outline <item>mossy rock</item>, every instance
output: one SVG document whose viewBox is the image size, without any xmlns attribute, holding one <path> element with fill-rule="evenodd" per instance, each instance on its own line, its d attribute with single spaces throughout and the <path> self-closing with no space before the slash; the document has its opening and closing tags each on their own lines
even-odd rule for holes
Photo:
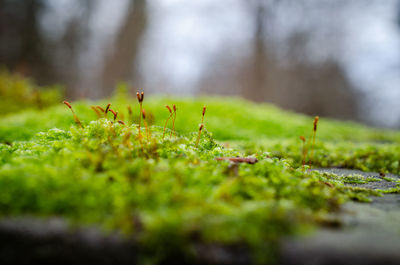
<svg viewBox="0 0 400 265">
<path fill-rule="evenodd" d="M 158 97 L 147 99 L 142 103 L 148 117 L 153 116 L 153 120 L 138 126 L 138 115 L 128 113 L 127 106 L 132 106 L 134 114 L 140 112 L 132 97 L 117 96 L 110 101 L 113 111 L 119 111 L 116 119 L 110 114 L 106 117 L 97 118 L 90 106 L 100 105 L 104 107 L 107 101 L 93 103 L 89 102 L 71 103 L 82 127 L 77 126 L 69 109 L 61 105 L 42 110 L 31 110 L 2 118 L 0 125 L 0 189 L 0 211 L 3 218 L 61 218 L 73 227 L 95 226 L 103 233 L 118 233 L 134 241 L 140 249 L 135 257 L 140 263 L 160 263 L 177 253 L 185 260 L 194 260 L 205 252 L 243 249 L 243 260 L 256 263 L 277 262 L 279 245 L 282 238 L 302 234 L 330 223 L 332 214 L 340 213 L 343 204 L 350 201 L 369 201 L 372 196 L 382 196 L 387 192 L 398 192 L 398 179 L 390 191 L 348 186 L 350 182 L 360 185 L 379 181 L 373 178 L 365 180 L 357 176 L 342 178 L 336 175 L 309 170 L 309 165 L 302 167 L 302 144 L 298 137 L 312 133 L 313 118 L 284 111 L 266 104 L 260 105 L 237 99 L 174 99 Z M 399 152 L 397 147 L 400 137 L 399 132 L 371 129 L 358 124 L 321 119 L 314 147 L 309 140 L 306 147 L 313 152 L 312 166 L 341 166 L 394 173 L 398 173 Z M 236 169 L 232 171 L 232 162 L 214 160 L 219 157 L 238 157 L 254 157 L 259 161 L 254 164 L 235 164 Z M 170 123 L 164 131 L 164 123 L 170 114 L 164 105 L 174 103 L 178 107 L 174 131 Z M 203 105 L 208 105 L 202 132 L 198 131 Z M 196 245 L 200 250 L 194 251 Z"/>
</svg>

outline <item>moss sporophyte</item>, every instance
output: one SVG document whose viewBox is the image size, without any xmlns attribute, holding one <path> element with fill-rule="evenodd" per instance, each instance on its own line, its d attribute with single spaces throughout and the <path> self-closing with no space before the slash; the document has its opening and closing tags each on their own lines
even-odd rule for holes
<svg viewBox="0 0 400 265">
<path fill-rule="evenodd" d="M 195 146 L 197 147 L 200 140 L 202 129 L 203 131 L 204 125 L 204 118 L 206 111 L 206 106 L 204 106 L 202 112 L 202 118 L 198 133 L 198 135 Z"/>
<path fill-rule="evenodd" d="M 164 139 L 166 127 L 168 123 L 168 122 L 174 114 L 176 110 L 176 106 L 174 109 L 174 113 L 172 110 L 170 106 L 168 105 L 164 106 L 166 107 L 170 114 L 166 121 L 164 126 L 162 139 Z"/>
<path fill-rule="evenodd" d="M 139 121 L 138 128 L 139 132 L 138 137 L 141 138 L 141 126 L 142 110 L 143 106 L 142 106 L 144 98 L 144 92 L 139 93 L 139 92 L 136 93 L 137 99 L 138 101 L 140 106 L 139 115 Z"/>
<path fill-rule="evenodd" d="M 274 259 L 273 252 L 281 237 L 302 232 L 305 227 L 328 223 L 331 213 L 340 210 L 340 205 L 349 200 L 368 201 L 371 196 L 380 196 L 385 192 L 398 192 L 398 186 L 384 192 L 347 185 L 389 180 L 395 185 L 397 180 L 378 178 L 363 179 L 357 175 L 342 177 L 334 174 L 310 171 L 305 175 L 303 170 L 311 161 L 313 167 L 339 166 L 396 173 L 399 167 L 399 146 L 394 144 L 377 145 L 361 143 L 357 145 L 346 142 L 356 130 L 365 141 L 377 135 L 395 141 L 397 136 L 388 136 L 351 125 L 325 120 L 316 137 L 318 118 L 314 119 L 311 136 L 307 139 L 297 136 L 308 134 L 310 127 L 309 118 L 297 116 L 272 108 L 235 100 L 220 102 L 207 99 L 208 112 L 218 109 L 205 124 L 206 106 L 202 108 L 200 125 L 196 125 L 204 101 L 196 101 L 173 99 L 174 105 L 164 105 L 169 99 L 146 99 L 145 110 L 142 106 L 143 94 L 137 93 L 138 105 L 130 107 L 132 99 L 110 103 L 104 108 L 107 102 L 95 103 L 102 106 L 63 102 L 73 114 L 73 120 L 63 106 L 32 116 L 28 113 L 18 119 L 10 120 L 8 130 L 0 128 L 0 137 L 14 137 L 9 144 L 0 144 L 0 211 L 3 216 L 38 216 L 43 217 L 60 216 L 78 225 L 96 224 L 108 230 L 122 231 L 153 251 L 152 257 L 179 249 L 190 254 L 196 244 L 235 246 L 239 245 L 251 250 L 255 260 Z M 30 138 L 29 134 L 18 134 L 12 125 L 27 116 L 32 127 L 38 122 L 57 120 Z M 225 147 L 214 139 L 211 129 L 220 141 L 229 141 L 232 148 Z M 165 117 L 152 124 L 150 119 L 152 112 L 157 117 Z M 136 107 L 141 111 L 137 122 L 133 116 Z M 174 123 L 178 107 L 180 120 L 188 121 Z M 283 119 L 288 120 L 287 127 L 279 127 Z M 333 140 L 329 138 L 339 125 Z M 145 129 L 141 128 L 142 118 Z"/>
<path fill-rule="evenodd" d="M 173 104 L 173 116 L 174 114 L 172 121 L 172 130 L 170 134 L 170 136 L 171 138 L 173 133 L 174 134 L 176 138 L 175 125 L 176 117 L 176 113 L 177 109 L 175 104 Z"/>
<path fill-rule="evenodd" d="M 83 127 L 79 119 L 75 113 L 70 103 L 66 101 L 63 101 L 63 105 L 64 103 L 71 111 L 73 115 L 75 123 L 80 127 L 83 128 Z"/>
</svg>

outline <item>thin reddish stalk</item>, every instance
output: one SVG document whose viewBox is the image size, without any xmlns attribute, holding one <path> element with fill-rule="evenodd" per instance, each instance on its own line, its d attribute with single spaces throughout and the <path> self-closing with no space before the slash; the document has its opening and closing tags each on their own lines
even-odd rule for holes
<svg viewBox="0 0 400 265">
<path fill-rule="evenodd" d="M 127 107 L 128 111 L 128 124 L 129 126 L 132 122 L 132 110 L 130 106 Z"/>
<path fill-rule="evenodd" d="M 144 109 L 142 110 L 143 122 L 145 126 L 146 130 L 147 141 L 148 139 L 149 141 L 150 133 L 149 128 L 147 123 L 146 120 L 146 113 Z"/>
<path fill-rule="evenodd" d="M 144 92 L 139 93 L 139 92 L 136 93 L 138 101 L 140 106 L 139 120 L 138 131 L 138 135 L 140 139 L 141 136 L 141 127 L 142 111 L 142 104 L 144 97 Z"/>
<path fill-rule="evenodd" d="M 91 106 L 91 108 L 96 114 L 98 118 L 101 118 L 102 116 L 100 112 L 95 106 Z"/>
<path fill-rule="evenodd" d="M 197 149 L 200 140 L 202 129 L 204 128 L 204 124 L 201 124 L 199 128 L 198 136 L 196 140 L 195 146 Z"/>
<path fill-rule="evenodd" d="M 307 153 L 306 142 L 306 138 L 304 136 L 300 136 L 300 138 L 302 142 L 302 169 L 304 173 L 305 168 L 306 158 Z"/>
<path fill-rule="evenodd" d="M 175 127 L 176 113 L 177 109 L 175 104 L 173 104 L 173 112 L 174 116 L 172 122 L 172 130 L 170 134 L 170 137 L 172 137 L 172 132 L 175 136 L 176 137 Z"/>
<path fill-rule="evenodd" d="M 170 106 L 166 105 L 165 107 L 167 108 L 170 114 L 165 123 L 163 130 L 163 134 L 162 139 L 164 139 L 166 127 L 168 122 L 172 116 L 173 115 L 172 108 L 171 110 Z"/>
<path fill-rule="evenodd" d="M 63 101 L 63 105 L 64 103 L 71 111 L 72 112 L 75 123 L 81 128 L 83 128 L 83 127 L 79 119 L 75 113 L 70 103 L 66 101 Z"/>
<path fill-rule="evenodd" d="M 319 119 L 319 116 L 315 116 L 313 124 L 312 139 L 312 143 L 310 156 L 309 163 L 309 169 L 310 171 L 312 166 L 312 162 L 314 151 L 315 141 L 316 137 L 317 127 Z"/>
</svg>

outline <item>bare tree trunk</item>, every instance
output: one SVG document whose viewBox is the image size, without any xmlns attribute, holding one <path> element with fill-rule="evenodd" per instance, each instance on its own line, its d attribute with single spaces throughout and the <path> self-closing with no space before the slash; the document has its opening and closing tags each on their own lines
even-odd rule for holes
<svg viewBox="0 0 400 265">
<path fill-rule="evenodd" d="M 256 4 L 255 11 L 255 27 L 254 44 L 249 66 L 248 70 L 249 72 L 248 85 L 245 89 L 244 94 L 247 98 L 257 101 L 263 100 L 263 96 L 259 94 L 264 92 L 266 87 L 267 75 L 267 53 L 265 45 L 265 16 L 266 12 L 263 0 L 259 0 Z"/>
<path fill-rule="evenodd" d="M 40 84 L 44 84 L 51 80 L 54 73 L 51 68 L 50 59 L 46 53 L 45 41 L 40 30 L 39 20 L 40 14 L 45 8 L 45 3 L 41 0 L 27 0 L 22 3 L 15 1 L 8 1 L 0 0 L 0 62 L 10 69 L 24 74 L 33 76 Z"/>
<path fill-rule="evenodd" d="M 281 0 L 257 0 L 249 2 L 252 6 L 254 17 L 255 32 L 254 37 L 252 53 L 249 59 L 248 65 L 246 70 L 247 74 L 247 84 L 244 85 L 245 90 L 243 94 L 248 98 L 257 101 L 273 101 L 276 93 L 276 87 L 275 78 L 273 78 L 274 72 L 276 68 L 275 62 L 269 51 L 267 40 L 268 34 L 271 29 L 274 22 L 274 9 Z"/>
<path fill-rule="evenodd" d="M 142 40 L 147 26 L 147 15 L 146 0 L 132 0 L 129 7 L 128 14 L 123 25 L 121 27 L 116 40 L 113 51 L 106 59 L 104 65 L 102 77 L 102 90 L 103 96 L 107 96 L 111 94 L 116 84 L 121 81 L 128 81 L 132 80 L 134 86 L 138 86 L 137 82 L 139 77 L 137 69 L 136 69 L 141 40 Z"/>
</svg>

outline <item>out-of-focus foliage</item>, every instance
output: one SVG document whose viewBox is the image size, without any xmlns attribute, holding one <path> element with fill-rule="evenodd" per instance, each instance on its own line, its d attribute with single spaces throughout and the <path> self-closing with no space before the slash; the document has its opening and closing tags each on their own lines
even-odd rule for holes
<svg viewBox="0 0 400 265">
<path fill-rule="evenodd" d="M 254 142 L 264 139 L 285 139 L 289 138 L 296 139 L 301 135 L 308 137 L 311 132 L 313 118 L 308 116 L 282 110 L 270 104 L 256 104 L 242 99 L 221 97 L 177 98 L 154 96 L 149 95 L 144 99 L 143 107 L 154 117 L 153 124 L 162 126 L 169 114 L 164 104 L 177 104 L 177 112 L 176 129 L 183 133 L 191 132 L 197 130 L 201 117 L 201 112 L 203 105 L 207 105 L 207 113 L 205 119 L 208 128 L 217 140 L 250 140 Z M 37 133 L 55 127 L 62 129 L 68 129 L 73 122 L 73 118 L 61 103 L 46 111 L 30 110 L 19 114 L 0 119 L 0 141 L 27 140 Z M 323 140 L 341 141 L 346 140 L 350 141 L 391 142 L 400 142 L 400 133 L 395 131 L 374 129 L 351 122 L 343 122 L 322 118 L 319 124 L 318 139 Z M 95 113 L 90 109 L 90 105 L 99 105 L 103 107 L 109 102 L 114 109 L 119 112 L 119 117 L 128 118 L 127 106 L 131 106 L 134 118 L 139 116 L 139 109 L 136 97 L 131 97 L 124 93 L 120 93 L 108 101 L 92 102 L 76 102 L 74 105 L 76 113 L 83 122 L 87 123 L 96 117 Z"/>
<path fill-rule="evenodd" d="M 22 77 L 16 74 L 12 74 L 3 69 L 0 69 L 0 116 L 3 115 L 16 112 L 27 109 L 42 109 L 60 102 L 62 97 L 60 88 L 56 86 L 48 87 L 40 87 L 35 85 L 31 80 Z"/>
</svg>

